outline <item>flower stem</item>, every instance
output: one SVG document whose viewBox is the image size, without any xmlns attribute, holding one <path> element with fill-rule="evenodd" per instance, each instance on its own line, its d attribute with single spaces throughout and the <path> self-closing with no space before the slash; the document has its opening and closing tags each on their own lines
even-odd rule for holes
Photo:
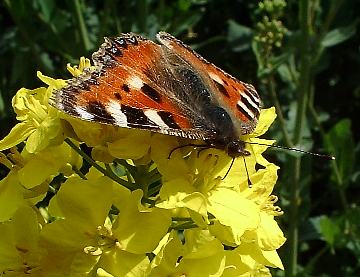
<svg viewBox="0 0 360 277">
<path fill-rule="evenodd" d="M 91 49 L 91 45 L 88 34 L 86 26 L 84 20 L 82 12 L 80 0 L 74 0 L 74 6 L 76 15 L 76 19 L 79 26 L 80 35 L 84 50 L 87 51 L 88 51 Z"/>
<path fill-rule="evenodd" d="M 77 167 L 73 166 L 72 169 L 78 176 L 84 180 L 88 179 L 86 177 Z"/>
<path fill-rule="evenodd" d="M 296 120 L 293 141 L 295 146 L 301 142 L 303 130 L 305 124 L 307 105 L 308 101 L 311 75 L 311 62 L 309 44 L 311 25 L 311 20 L 309 2 L 308 0 L 300 0 L 299 21 L 301 34 L 300 57 L 300 77 L 297 89 L 298 94 Z M 288 236 L 289 240 L 289 256 L 287 262 L 286 276 L 290 276 L 292 277 L 297 275 L 298 246 L 299 226 L 300 221 L 299 217 L 300 193 L 301 157 L 293 158 L 292 167 L 292 184 L 290 192 L 290 201 L 291 203 L 289 213 L 289 232 Z"/>
<path fill-rule="evenodd" d="M 102 173 L 106 176 L 123 186 L 129 189 L 129 190 L 133 190 L 135 189 L 134 185 L 120 178 L 115 174 L 112 172 L 110 172 L 98 164 L 90 157 L 83 151 L 78 147 L 68 138 L 66 138 L 65 141 L 68 145 L 76 151 L 79 155 L 83 157 L 85 161 Z"/>
<path fill-rule="evenodd" d="M 293 145 L 287 130 L 286 128 L 286 124 L 281 107 L 281 106 L 276 93 L 274 76 L 273 73 L 269 78 L 269 86 L 272 99 L 273 103 L 274 103 L 276 111 L 276 113 L 278 116 L 279 121 L 281 129 L 285 142 L 285 144 L 289 147 L 293 147 Z"/>
</svg>

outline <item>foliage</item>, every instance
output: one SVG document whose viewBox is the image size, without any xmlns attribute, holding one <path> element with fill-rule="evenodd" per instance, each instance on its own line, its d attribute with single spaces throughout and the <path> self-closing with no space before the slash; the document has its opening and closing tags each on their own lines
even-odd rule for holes
<svg viewBox="0 0 360 277">
<path fill-rule="evenodd" d="M 33 78 L 38 69 L 50 76 L 65 77 L 64 65 L 69 62 L 75 65 L 79 56 L 91 54 L 102 41 L 102 37 L 129 31 L 139 32 L 151 38 L 159 30 L 166 30 L 191 45 L 207 58 L 242 80 L 252 83 L 257 87 L 266 107 L 274 105 L 279 118 L 266 136 L 277 140 L 277 144 L 334 154 L 338 160 L 332 162 L 320 160 L 315 157 L 277 151 L 267 154 L 270 160 L 277 160 L 281 167 L 277 190 L 285 214 L 281 217 L 281 225 L 286 231 L 287 242 L 280 252 L 287 276 L 359 276 L 360 237 L 358 223 L 360 219 L 359 203 L 359 170 L 357 163 L 359 156 L 359 124 L 356 116 L 360 108 L 358 79 L 360 64 L 357 48 L 359 44 L 358 17 L 359 3 L 349 0 L 313 1 L 303 0 L 223 1 L 199 0 L 157 1 L 146 0 L 117 2 L 112 0 L 102 1 L 4 0 L 0 6 L 5 12 L 0 14 L 0 53 L 2 62 L 0 66 L 0 138 L 5 137 L 16 123 L 11 101 L 19 87 L 38 87 L 41 83 Z M 13 208 L 23 202 L 22 190 L 41 183 L 26 199 L 33 205 L 41 200 L 38 196 L 46 193 L 49 183 L 48 177 L 62 171 L 52 182 L 59 185 L 77 169 L 77 174 L 94 174 L 89 178 L 101 178 L 90 170 L 87 163 L 80 167 L 79 157 L 65 143 L 49 153 L 48 147 L 59 142 L 59 133 L 47 126 L 58 126 L 58 115 L 43 118 L 41 113 L 31 122 L 44 122 L 41 128 L 34 128 L 27 120 L 12 139 L 14 145 L 26 138 L 33 140 L 18 152 L 8 152 L 19 165 L 31 160 L 17 178 L 5 166 L 1 167 L 2 184 L 17 183 L 7 191 L 13 198 L 0 204 L 8 208 L 2 211 L 2 221 L 12 215 L 15 223 L 1 225 L 5 233 L 28 225 L 32 239 L 27 245 L 37 253 L 36 243 L 39 231 L 33 223 L 41 218 L 25 207 L 16 212 Z M 111 169 L 120 177 L 127 171 L 134 174 L 150 170 L 144 165 L 135 168 L 121 163 Z M 106 159 L 106 151 L 95 143 L 82 151 L 99 158 Z M 77 190 L 75 194 L 80 204 L 69 202 L 80 210 L 88 196 Z M 164 249 L 174 249 L 178 243 L 173 235 L 163 242 Z M 40 208 L 46 206 L 54 191 L 50 191 L 38 206 L 43 218 L 48 212 Z M 41 157 L 19 157 L 25 152 L 43 151 Z M 62 206 L 53 204 L 52 212 L 58 216 Z M 28 177 L 27 172 L 37 172 L 38 181 Z M 67 195 L 68 180 L 59 189 Z M 2 156 L 1 161 L 11 167 L 11 163 Z M 281 276 L 283 271 L 273 271 L 274 276 Z M 22 108 L 14 108 L 18 118 Z M 50 154 L 57 155 L 56 161 L 49 158 Z M 116 151 L 120 144 L 114 144 L 112 150 Z M 78 268 L 85 268 L 90 264 L 80 264 Z M 36 260 L 40 254 L 28 257 Z M 70 220 L 82 222 L 75 216 Z M 84 181 L 74 182 L 81 187 Z M 141 145 L 149 145 L 145 138 Z M 117 216 L 115 205 L 111 210 Z M 22 90 L 17 96 L 29 92 Z M 54 220 L 45 216 L 48 223 Z M 31 104 L 40 99 L 30 99 Z M 244 169 L 241 164 L 233 167 Z M 54 199 L 65 197 L 58 194 Z M 18 240 L 26 240 L 19 235 Z M 144 261 L 139 257 L 139 265 Z M 86 211 L 93 217 L 92 211 Z"/>
</svg>

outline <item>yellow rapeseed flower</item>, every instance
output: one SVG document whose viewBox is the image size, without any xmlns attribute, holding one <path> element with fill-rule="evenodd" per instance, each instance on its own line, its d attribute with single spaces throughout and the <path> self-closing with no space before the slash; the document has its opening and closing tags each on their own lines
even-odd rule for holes
<svg viewBox="0 0 360 277">
<path fill-rule="evenodd" d="M 22 271 L 21 263 L 26 262 L 38 270 L 40 276 L 255 276 L 270 276 L 269 267 L 284 268 L 276 251 L 285 241 L 284 235 L 274 219 L 283 212 L 276 205 L 277 197 L 271 194 L 277 179 L 278 167 L 265 159 L 262 154 L 273 141 L 258 138 L 265 133 L 276 116 L 274 108 L 262 110 L 257 128 L 253 133 L 242 137 L 251 156 L 236 158 L 227 174 L 232 160 L 225 152 L 218 149 L 206 149 L 187 146 L 191 141 L 141 130 L 123 128 L 82 121 L 60 112 L 49 106 L 48 101 L 53 91 L 64 86 L 66 81 L 56 80 L 38 73 L 38 77 L 49 87 L 34 90 L 20 89 L 14 97 L 13 106 L 19 122 L 0 143 L 0 150 L 11 149 L 9 154 L 0 153 L 0 162 L 9 167 L 9 173 L 0 183 L 0 229 L 6 231 L 0 238 L 1 255 L 12 258 L 0 264 L 0 272 L 14 269 Z M 19 228 L 21 220 L 30 226 L 42 226 L 32 233 L 36 242 L 26 249 L 29 253 L 23 258 L 9 243 L 13 237 L 7 229 Z M 85 68 L 92 71 L 89 59 L 81 58 L 79 66 L 67 67 L 72 76 L 79 76 Z M 21 143 L 25 146 L 21 151 L 14 147 Z M 255 164 L 259 164 L 263 167 L 257 171 Z M 20 223 L 15 227 L 9 227 L 15 222 Z M 83 167 L 81 156 L 87 162 Z M 205 142 L 197 141 L 200 146 Z M 23 214 L 29 214 L 27 220 Z"/>
</svg>

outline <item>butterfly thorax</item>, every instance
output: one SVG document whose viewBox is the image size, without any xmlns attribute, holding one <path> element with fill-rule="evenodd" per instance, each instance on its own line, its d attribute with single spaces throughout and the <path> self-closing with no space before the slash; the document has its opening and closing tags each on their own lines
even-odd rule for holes
<svg viewBox="0 0 360 277">
<path fill-rule="evenodd" d="M 241 156 L 248 156 L 250 153 L 245 149 L 245 145 L 244 141 L 240 140 L 235 130 L 234 125 L 228 113 L 221 107 L 214 105 L 209 104 L 206 108 L 206 112 L 207 116 L 211 121 L 214 125 L 213 127 L 215 132 L 214 135 L 214 139 L 205 140 L 207 144 L 212 147 L 224 150 L 229 156 L 233 158 Z"/>
</svg>

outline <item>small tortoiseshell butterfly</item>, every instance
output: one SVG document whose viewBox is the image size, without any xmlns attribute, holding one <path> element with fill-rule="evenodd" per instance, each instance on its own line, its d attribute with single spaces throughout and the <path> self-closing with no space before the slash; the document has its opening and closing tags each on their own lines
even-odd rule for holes
<svg viewBox="0 0 360 277">
<path fill-rule="evenodd" d="M 121 127 L 145 129 L 160 133 L 186 138 L 203 140 L 207 146 L 224 150 L 232 158 L 249 155 L 240 136 L 251 133 L 256 127 L 260 111 L 260 99 L 253 86 L 237 80 L 196 53 L 188 46 L 166 32 L 159 32 L 156 37 L 161 44 L 157 44 L 136 34 L 127 33 L 112 39 L 106 38 L 98 51 L 94 53 L 92 57 L 96 69 L 87 69 L 78 77 L 71 79 L 65 87 L 54 92 L 51 103 L 56 108 L 72 116 L 85 120 L 114 125 Z"/>
</svg>

